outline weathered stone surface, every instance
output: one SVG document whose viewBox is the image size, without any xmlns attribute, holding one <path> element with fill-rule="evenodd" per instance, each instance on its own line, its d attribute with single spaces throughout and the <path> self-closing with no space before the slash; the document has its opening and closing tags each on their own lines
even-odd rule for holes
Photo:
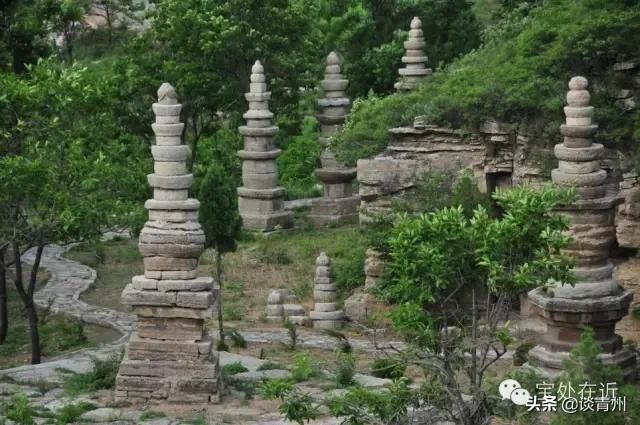
<svg viewBox="0 0 640 425">
<path fill-rule="evenodd" d="M 314 290 L 314 300 L 317 302 L 323 302 L 321 303 L 331 302 L 335 301 L 337 299 L 337 295 L 336 291 L 326 291 Z"/>
<path fill-rule="evenodd" d="M 243 116 L 247 122 L 246 126 L 240 126 L 239 131 L 245 138 L 244 149 L 238 152 L 243 163 L 242 170 L 244 187 L 238 188 L 238 202 L 244 230 L 268 232 L 292 226 L 292 217 L 290 212 L 284 210 L 284 192 L 282 188 L 277 187 L 277 164 L 276 160 L 281 151 L 274 147 L 272 139 L 277 131 L 277 127 L 271 125 L 273 114 L 269 111 L 268 102 L 270 97 L 262 64 L 257 60 L 252 68 L 250 91 L 244 95 L 249 104 L 249 109 Z"/>
<path fill-rule="evenodd" d="M 205 332 L 204 320 L 212 316 L 211 307 L 217 292 L 213 278 L 199 275 L 197 270 L 199 257 L 204 248 L 205 236 L 198 221 L 199 200 L 187 198 L 194 177 L 187 173 L 186 162 L 190 154 L 189 148 L 181 143 L 180 136 L 184 127 L 179 118 L 180 108 L 174 88 L 165 83 L 158 89 L 158 102 L 152 106 L 157 118 L 153 127 L 157 143 L 152 148 L 155 174 L 147 176 L 149 183 L 154 189 L 154 197 L 145 203 L 149 219 L 140 233 L 139 250 L 143 257 L 144 275 L 134 277 L 122 294 L 122 302 L 131 305 L 138 318 L 136 331 L 131 337 L 116 380 L 115 400 L 144 403 L 165 401 L 180 403 L 208 403 L 219 399 L 218 357 L 212 350 L 212 342 Z"/>
<path fill-rule="evenodd" d="M 324 92 L 324 97 L 318 101 L 319 111 L 316 116 L 321 126 L 321 135 L 319 142 L 323 149 L 320 159 L 322 168 L 316 169 L 315 174 L 322 183 L 324 191 L 322 199 L 313 199 L 309 216 L 314 226 L 338 225 L 358 222 L 357 210 L 359 203 L 359 197 L 353 195 L 352 182 L 356 175 L 356 170 L 339 164 L 334 154 L 328 147 L 332 138 L 341 130 L 349 110 L 350 100 L 346 97 L 345 90 L 348 85 L 348 81 L 341 73 L 341 68 L 338 56 L 334 51 L 327 56 L 324 79 L 319 83 Z"/>
<path fill-rule="evenodd" d="M 555 147 L 556 157 L 559 161 L 559 168 L 552 171 L 552 181 L 557 184 L 575 187 L 580 195 L 580 200 L 562 207 L 562 213 L 571 220 L 570 232 L 574 242 L 566 248 L 565 252 L 574 258 L 577 268 L 575 287 L 553 283 L 547 288 L 538 288 L 527 294 L 531 309 L 543 318 L 548 329 L 539 344 L 529 352 L 530 362 L 549 375 L 557 375 L 562 367 L 562 361 L 579 342 L 584 328 L 591 327 L 603 353 L 600 357 L 609 364 L 613 363 L 621 367 L 627 377 L 631 376 L 636 356 L 622 346 L 622 340 L 615 332 L 615 325 L 628 311 L 633 293 L 621 289 L 612 277 L 612 268 L 608 260 L 610 248 L 614 241 L 615 231 L 613 224 L 613 197 L 608 196 L 606 183 L 607 173 L 598 160 L 603 150 L 602 145 L 593 145 L 589 139 L 595 134 L 597 127 L 590 122 L 594 111 L 588 106 L 590 98 L 587 79 L 575 76 L 570 82 L 567 96 L 566 123 L 560 128 L 566 142 Z M 580 143 L 566 144 L 576 138 L 580 139 Z"/>
<path fill-rule="evenodd" d="M 397 90 L 402 91 L 415 90 L 421 80 L 432 73 L 431 69 L 426 68 L 427 57 L 423 50 L 426 45 L 424 41 L 421 21 L 418 17 L 414 17 L 411 22 L 408 40 L 403 44 L 406 50 L 405 54 L 402 58 L 402 62 L 405 64 L 405 68 L 398 69 L 398 72 L 401 78 L 394 86 Z"/>
</svg>

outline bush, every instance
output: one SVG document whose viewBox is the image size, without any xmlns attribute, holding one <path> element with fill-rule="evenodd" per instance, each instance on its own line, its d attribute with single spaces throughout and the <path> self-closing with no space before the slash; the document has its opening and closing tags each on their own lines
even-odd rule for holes
<svg viewBox="0 0 640 425">
<path fill-rule="evenodd" d="M 284 366 L 280 364 L 275 362 L 267 361 L 258 367 L 257 370 L 260 371 L 272 370 L 285 369 L 285 367 Z"/>
<path fill-rule="evenodd" d="M 541 140 L 549 140 L 545 135 L 558 139 L 557 125 L 563 118 L 564 97 L 569 77 L 580 73 L 601 81 L 592 81 L 592 103 L 596 108 L 596 121 L 602 126 L 603 142 L 626 143 L 627 148 L 636 145 L 640 135 L 636 132 L 640 111 L 625 114 L 619 110 L 606 92 L 609 68 L 618 60 L 635 57 L 640 40 L 640 8 L 637 0 L 589 0 L 577 2 L 566 0 L 552 0 L 541 2 L 526 2 L 506 13 L 500 20 L 485 31 L 483 45 L 427 79 L 417 91 L 407 94 L 396 94 L 383 99 L 368 99 L 355 104 L 347 125 L 334 145 L 339 157 L 353 165 L 358 158 L 368 158 L 384 150 L 388 140 L 387 129 L 408 124 L 419 114 L 430 123 L 475 129 L 488 118 L 524 125 Z"/>
<path fill-rule="evenodd" d="M 357 287 L 362 285 L 365 279 L 364 266 L 366 255 L 366 247 L 362 246 L 354 246 L 349 256 L 341 257 L 334 257 L 332 265 L 332 272 L 337 286 L 343 293 L 348 293 Z"/>
<path fill-rule="evenodd" d="M 86 402 L 81 402 L 77 404 L 67 404 L 57 412 L 56 417 L 56 424 L 67 424 L 75 422 L 84 413 L 96 409 L 96 407 L 94 404 Z"/>
<path fill-rule="evenodd" d="M 287 199 L 296 199 L 322 196 L 322 191 L 319 182 L 314 173 L 315 169 L 320 167 L 320 159 L 321 147 L 318 140 L 318 123 L 316 119 L 312 117 L 306 117 L 302 126 L 302 134 L 294 138 L 287 146 L 277 161 L 280 174 L 280 182 L 287 189 Z"/>
<path fill-rule="evenodd" d="M 8 419 L 23 425 L 35 425 L 35 410 L 31 405 L 29 399 L 23 394 L 19 394 L 12 397 L 9 404 L 2 404 L 2 409 L 0 412 Z"/>
<path fill-rule="evenodd" d="M 261 383 L 258 386 L 258 390 L 262 395 L 265 399 L 272 400 L 277 399 L 281 399 L 288 394 L 294 389 L 294 382 L 288 379 L 273 379 L 271 380 L 263 379 Z"/>
<path fill-rule="evenodd" d="M 303 351 L 298 353 L 294 354 L 293 359 L 294 362 L 291 371 L 293 379 L 298 382 L 304 381 L 319 375 L 319 371 L 316 365 L 309 352 Z"/>
<path fill-rule="evenodd" d="M 235 362 L 223 366 L 222 369 L 224 375 L 229 375 L 229 376 L 245 372 L 249 371 L 248 370 L 241 362 Z"/>
<path fill-rule="evenodd" d="M 70 395 L 75 395 L 86 392 L 91 392 L 104 389 L 114 389 L 116 378 L 122 357 L 122 354 L 115 354 L 104 360 L 96 358 L 92 359 L 93 365 L 93 370 L 86 373 L 77 373 L 69 371 L 64 380 L 64 386 L 65 392 Z"/>
<path fill-rule="evenodd" d="M 396 380 L 404 376 L 406 371 L 407 363 L 399 359 L 385 357 L 376 359 L 371 367 L 371 374 L 374 376 L 379 378 Z"/>
<path fill-rule="evenodd" d="M 233 346 L 237 348 L 246 348 L 247 346 L 247 341 L 239 331 L 235 329 L 232 329 L 228 330 L 227 335 L 230 339 Z"/>
<path fill-rule="evenodd" d="M 356 359 L 354 354 L 350 352 L 338 352 L 336 356 L 336 363 L 337 367 L 336 372 L 336 383 L 340 388 L 344 388 L 350 386 L 354 384 L 354 377 L 355 373 Z"/>
</svg>

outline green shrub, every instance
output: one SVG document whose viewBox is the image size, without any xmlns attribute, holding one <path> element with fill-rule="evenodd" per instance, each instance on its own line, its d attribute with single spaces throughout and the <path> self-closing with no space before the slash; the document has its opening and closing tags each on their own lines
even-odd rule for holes
<svg viewBox="0 0 640 425">
<path fill-rule="evenodd" d="M 56 424 L 66 424 L 76 422 L 79 417 L 84 413 L 88 411 L 94 410 L 97 408 L 94 404 L 86 402 L 81 402 L 77 404 L 67 404 L 56 413 Z"/>
<path fill-rule="evenodd" d="M 223 374 L 231 376 L 240 373 L 246 372 L 249 370 L 240 362 L 235 362 L 223 366 L 222 368 Z"/>
<path fill-rule="evenodd" d="M 334 257 L 332 264 L 332 272 L 334 276 L 335 282 L 339 290 L 347 294 L 357 287 L 362 285 L 365 279 L 364 266 L 366 255 L 366 247 L 362 246 L 353 246 L 350 254 L 343 257 Z"/>
<path fill-rule="evenodd" d="M 350 352 L 338 352 L 336 356 L 336 383 L 338 387 L 343 388 L 350 386 L 354 384 L 354 379 L 356 362 L 356 358 L 354 354 Z"/>
<path fill-rule="evenodd" d="M 161 412 L 157 412 L 150 410 L 145 410 L 141 415 L 139 419 L 141 421 L 148 421 L 153 419 L 157 419 L 166 417 L 166 414 L 165 414 Z"/>
<path fill-rule="evenodd" d="M 312 117 L 306 117 L 302 126 L 302 134 L 294 138 L 286 147 L 282 154 L 277 161 L 280 174 L 280 182 L 287 189 L 287 199 L 296 199 L 322 196 L 322 189 L 318 187 L 319 181 L 315 176 L 314 172 L 320 165 L 320 157 L 321 147 L 318 140 L 319 135 L 318 130 L 318 123 L 316 119 Z"/>
<path fill-rule="evenodd" d="M 22 425 L 35 425 L 35 410 L 31 405 L 29 399 L 23 394 L 19 394 L 14 396 L 13 396 L 7 404 L 3 403 L 2 407 L 4 411 L 4 416 L 8 419 L 16 422 Z"/>
<path fill-rule="evenodd" d="M 294 354 L 293 359 L 293 365 L 291 371 L 293 379 L 298 382 L 304 381 L 319 375 L 319 371 L 316 365 L 309 352 L 304 351 Z"/>
<path fill-rule="evenodd" d="M 297 348 L 298 339 L 297 330 L 297 326 L 293 322 L 288 319 L 286 319 L 283 324 L 287 330 L 287 333 L 289 338 L 289 342 L 285 344 L 287 350 L 291 351 L 295 351 Z"/>
<path fill-rule="evenodd" d="M 262 395 L 265 399 L 272 400 L 277 399 L 281 399 L 288 394 L 294 389 L 294 382 L 289 379 L 275 379 L 269 380 L 264 378 L 258 385 L 258 390 Z"/>
<path fill-rule="evenodd" d="M 96 358 L 92 359 L 93 365 L 93 370 L 86 373 L 76 373 L 69 371 L 64 379 L 64 386 L 65 392 L 70 395 L 76 395 L 80 393 L 97 391 L 103 389 L 114 389 L 116 378 L 122 357 L 122 354 L 114 354 L 104 360 Z"/>
<path fill-rule="evenodd" d="M 236 329 L 230 329 L 227 331 L 227 335 L 231 341 L 232 345 L 237 348 L 246 348 L 247 346 L 247 342 L 246 340 L 240 332 Z"/>
<path fill-rule="evenodd" d="M 513 357 L 513 362 L 514 366 L 521 366 L 528 361 L 528 352 L 536 345 L 531 342 L 524 342 L 515 349 Z"/>
<path fill-rule="evenodd" d="M 280 364 L 275 362 L 267 361 L 258 367 L 257 370 L 260 371 L 272 370 L 285 369 L 285 367 L 284 366 Z"/>
<path fill-rule="evenodd" d="M 371 375 L 379 378 L 383 378 L 395 380 L 405 376 L 405 373 L 407 365 L 405 362 L 400 359 L 384 357 L 385 358 L 379 358 L 374 361 L 371 367 Z"/>
</svg>

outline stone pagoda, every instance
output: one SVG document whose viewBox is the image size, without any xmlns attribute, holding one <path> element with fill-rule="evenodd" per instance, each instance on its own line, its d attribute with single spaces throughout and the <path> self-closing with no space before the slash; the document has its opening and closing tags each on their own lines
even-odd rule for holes
<svg viewBox="0 0 640 425">
<path fill-rule="evenodd" d="M 322 147 L 321 160 L 321 168 L 315 170 L 315 174 L 323 184 L 324 197 L 313 200 L 309 217 L 318 226 L 334 224 L 358 223 L 359 196 L 353 194 L 352 184 L 357 172 L 355 168 L 346 168 L 339 164 L 329 146 L 331 139 L 339 132 L 345 121 L 350 105 L 350 101 L 346 96 L 345 92 L 348 82 L 341 73 L 341 69 L 338 56 L 334 51 L 328 55 L 324 78 L 320 83 L 325 96 L 317 101 L 320 111 L 316 116 L 321 125 L 321 136 L 318 141 Z"/>
<path fill-rule="evenodd" d="M 598 127 L 592 121 L 594 108 L 589 105 L 590 97 L 587 80 L 581 76 L 570 79 L 567 100 L 568 105 L 564 109 L 567 122 L 560 127 L 564 142 L 555 146 L 555 155 L 559 162 L 558 168 L 552 171 L 552 180 L 557 185 L 574 187 L 578 195 L 577 201 L 559 210 L 571 221 L 570 233 L 574 241 L 567 251 L 575 259 L 576 286 L 554 284 L 546 288 L 537 288 L 528 294 L 533 311 L 540 315 L 546 323 L 548 329 L 541 342 L 529 352 L 530 363 L 552 377 L 560 371 L 562 362 L 579 341 L 584 327 L 590 327 L 602 348 L 601 358 L 605 364 L 616 364 L 622 368 L 627 378 L 635 370 L 635 354 L 623 346 L 621 337 L 615 334 L 616 323 L 627 313 L 633 294 L 622 289 L 613 278 L 613 267 L 609 260 L 609 250 L 615 239 L 614 216 L 615 193 L 610 193 L 606 184 L 607 172 L 600 167 L 599 157 L 603 151 L 603 145 L 591 143 Z"/>
<path fill-rule="evenodd" d="M 243 187 L 238 188 L 239 202 L 239 209 L 243 227 L 245 230 L 268 232 L 291 227 L 293 223 L 291 213 L 284 210 L 284 189 L 278 186 L 278 170 L 276 160 L 281 151 L 274 146 L 273 139 L 279 128 L 272 124 L 273 113 L 269 111 L 268 102 L 272 93 L 268 91 L 263 67 L 260 61 L 256 61 L 251 70 L 250 91 L 244 95 L 249 104 L 249 110 L 243 115 L 247 125 L 239 127 L 239 132 L 244 138 L 244 149 L 237 152 L 242 161 L 242 173 Z"/>
<path fill-rule="evenodd" d="M 405 56 L 401 57 L 405 67 L 398 70 L 400 76 L 399 81 L 393 86 L 399 91 L 404 91 L 415 90 L 422 79 L 432 74 L 432 70 L 425 67 L 428 59 L 423 50 L 426 44 L 423 37 L 422 25 L 421 21 L 418 17 L 414 17 L 411 22 L 408 40 L 404 42 L 405 52 Z"/>
<path fill-rule="evenodd" d="M 314 280 L 314 310 L 310 312 L 310 317 L 314 328 L 327 329 L 336 329 L 342 327 L 344 318 L 344 311 L 338 310 L 337 299 L 337 289 L 330 279 L 330 258 L 322 251 L 316 260 L 316 268 Z"/>
<path fill-rule="evenodd" d="M 153 402 L 204 403 L 217 401 L 219 397 L 219 366 L 217 353 L 212 350 L 212 342 L 206 331 L 204 320 L 212 316 L 211 308 L 218 289 L 211 277 L 198 275 L 198 262 L 205 245 L 205 236 L 198 221 L 199 202 L 187 195 L 194 179 L 185 166 L 190 149 L 180 141 L 184 125 L 180 120 L 181 105 L 172 86 L 164 82 L 158 91 L 158 102 L 152 105 L 157 120 L 152 126 L 157 141 L 151 150 L 154 158 L 154 173 L 147 176 L 155 196 L 145 203 L 149 218 L 139 236 L 139 250 L 144 260 L 144 275 L 135 276 L 122 292 L 122 303 L 131 306 L 137 318 L 137 331 L 132 334 L 116 380 L 116 401 Z"/>
</svg>

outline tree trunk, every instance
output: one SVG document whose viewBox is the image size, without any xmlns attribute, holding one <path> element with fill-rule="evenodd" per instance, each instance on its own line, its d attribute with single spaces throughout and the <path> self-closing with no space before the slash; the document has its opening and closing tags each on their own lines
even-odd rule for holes
<svg viewBox="0 0 640 425">
<path fill-rule="evenodd" d="M 224 330 L 223 321 L 222 298 L 223 283 L 222 282 L 222 255 L 219 247 L 216 245 L 216 280 L 218 284 L 219 289 L 217 299 L 217 311 L 219 331 L 219 339 L 220 337 L 219 346 L 221 349 L 226 347 Z"/>
<path fill-rule="evenodd" d="M 25 291 L 22 269 L 21 255 L 18 242 L 14 241 L 13 246 L 16 273 L 15 286 L 18 293 L 25 307 L 30 328 L 31 349 L 32 355 L 31 364 L 39 364 L 41 361 L 41 355 L 38 322 L 38 317 L 35 305 L 33 301 L 34 294 L 37 281 L 37 275 L 44 248 L 44 244 L 38 244 L 36 254 L 35 260 L 31 269 L 28 285 Z"/>
<path fill-rule="evenodd" d="M 41 361 L 41 352 L 39 335 L 38 324 L 38 317 L 35 305 L 31 299 L 29 303 L 25 306 L 29 323 L 30 328 L 31 350 L 31 364 L 39 364 Z"/>
<path fill-rule="evenodd" d="M 4 261 L 5 251 L 0 249 L 0 261 L 3 261 L 0 265 L 0 345 L 4 342 L 7 336 L 8 332 L 8 306 L 6 276 L 6 270 Z"/>
</svg>

